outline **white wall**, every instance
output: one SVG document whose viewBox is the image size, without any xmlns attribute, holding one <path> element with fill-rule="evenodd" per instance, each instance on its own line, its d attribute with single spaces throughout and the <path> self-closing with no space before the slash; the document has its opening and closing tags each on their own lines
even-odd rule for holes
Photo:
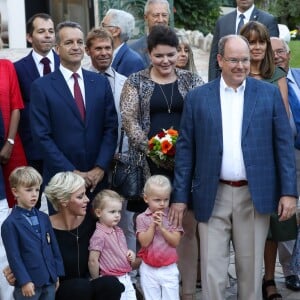
<svg viewBox="0 0 300 300">
<path fill-rule="evenodd" d="M 9 35 L 9 47 L 12 48 L 26 48 L 26 31 L 25 8 L 25 1 L 23 0 L 6 0 L 7 10 L 8 29 Z"/>
</svg>

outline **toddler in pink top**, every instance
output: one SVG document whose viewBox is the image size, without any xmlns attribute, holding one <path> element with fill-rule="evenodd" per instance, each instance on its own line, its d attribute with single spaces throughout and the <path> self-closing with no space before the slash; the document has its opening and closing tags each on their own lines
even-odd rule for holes
<svg viewBox="0 0 300 300">
<path fill-rule="evenodd" d="M 98 221 L 96 225 L 96 229 L 90 240 L 89 251 L 89 263 L 88 261 L 90 276 L 94 279 L 100 276 L 107 275 L 117 276 L 120 282 L 125 285 L 125 290 L 121 296 L 121 300 L 136 300 L 135 290 L 133 286 L 128 272 L 132 270 L 131 263 L 135 262 L 135 254 L 132 250 L 128 250 L 125 236 L 121 228 L 117 226 L 121 218 L 121 214 L 123 198 L 117 193 L 111 190 L 102 190 L 95 198 L 93 201 L 94 214 L 98 217 Z"/>
<path fill-rule="evenodd" d="M 160 175 L 154 175 L 147 180 L 144 189 L 144 200 L 148 205 L 146 211 L 138 216 L 136 221 L 137 233 L 137 237 L 142 247 L 137 256 L 142 257 L 142 262 L 140 269 L 141 284 L 144 294 L 146 300 L 179 300 L 179 272 L 176 263 L 178 259 L 176 248 L 180 241 L 183 230 L 181 227 L 174 227 L 168 220 L 168 209 L 171 191 L 171 184 L 167 177 Z"/>
</svg>

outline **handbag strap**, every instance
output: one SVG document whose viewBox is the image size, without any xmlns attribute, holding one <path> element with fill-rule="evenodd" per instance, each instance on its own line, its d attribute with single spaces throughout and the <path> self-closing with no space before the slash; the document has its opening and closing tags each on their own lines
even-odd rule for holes
<svg viewBox="0 0 300 300">
<path fill-rule="evenodd" d="M 118 154 L 120 155 L 122 154 L 122 150 L 124 135 L 124 129 L 122 126 L 121 131 L 120 141 L 118 149 Z"/>
</svg>

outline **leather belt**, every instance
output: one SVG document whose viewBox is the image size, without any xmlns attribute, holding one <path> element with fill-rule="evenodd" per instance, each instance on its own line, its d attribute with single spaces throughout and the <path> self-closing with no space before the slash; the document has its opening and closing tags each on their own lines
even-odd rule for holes
<svg viewBox="0 0 300 300">
<path fill-rule="evenodd" d="M 220 179 L 219 181 L 224 184 L 229 185 L 233 187 L 241 187 L 247 185 L 248 185 L 248 181 L 244 180 L 236 181 L 231 181 Z"/>
</svg>

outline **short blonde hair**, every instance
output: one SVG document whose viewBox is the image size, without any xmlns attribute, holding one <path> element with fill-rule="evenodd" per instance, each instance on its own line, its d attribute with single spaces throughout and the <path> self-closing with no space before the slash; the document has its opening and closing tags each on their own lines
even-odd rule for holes
<svg viewBox="0 0 300 300">
<path fill-rule="evenodd" d="M 76 191 L 83 186 L 85 186 L 85 182 L 83 178 L 79 175 L 73 172 L 68 171 L 66 172 L 60 172 L 53 176 L 50 181 L 46 187 L 44 192 L 48 199 L 52 204 L 55 210 L 58 211 L 60 202 L 68 202 L 70 199 L 72 194 Z"/>
<path fill-rule="evenodd" d="M 108 202 L 109 203 L 112 199 L 118 201 L 122 204 L 124 200 L 123 197 L 116 192 L 112 190 L 107 189 L 103 189 L 105 190 L 100 191 L 95 197 L 93 201 L 93 209 L 100 209 L 100 210 L 104 209 Z"/>
<path fill-rule="evenodd" d="M 172 190 L 171 182 L 166 176 L 160 175 L 154 175 L 150 177 L 149 177 L 146 182 L 144 188 L 144 194 L 149 196 L 150 193 L 151 195 L 151 190 L 154 186 L 165 190 L 169 190 L 170 194 Z"/>
<path fill-rule="evenodd" d="M 36 186 L 36 185 L 40 186 L 42 183 L 42 177 L 38 171 L 32 167 L 28 166 L 23 166 L 17 168 L 12 171 L 9 177 L 9 181 L 11 189 L 12 188 L 18 188 L 19 186 L 28 187 Z"/>
</svg>

